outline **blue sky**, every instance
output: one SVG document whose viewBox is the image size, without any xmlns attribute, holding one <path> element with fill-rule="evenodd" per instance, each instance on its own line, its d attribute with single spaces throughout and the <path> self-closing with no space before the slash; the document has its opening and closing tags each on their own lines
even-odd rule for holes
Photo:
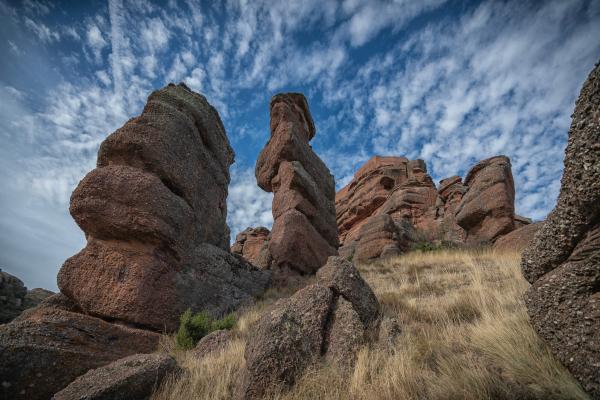
<svg viewBox="0 0 600 400">
<path fill-rule="evenodd" d="M 84 236 L 68 214 L 69 193 L 94 165 L 99 142 L 128 119 L 140 113 L 148 93 L 170 82 L 185 81 L 191 88 L 204 94 L 220 113 L 236 155 L 229 198 L 229 222 L 233 235 L 248 226 L 271 225 L 271 196 L 257 188 L 253 173 L 255 159 L 268 138 L 268 100 L 276 92 L 301 91 L 306 95 L 318 130 L 312 146 L 334 173 L 338 189 L 348 182 L 356 168 L 373 155 L 397 155 L 425 159 L 434 180 L 465 172 L 477 160 L 504 153 L 512 158 L 519 214 L 542 220 L 553 207 L 558 193 L 570 116 L 580 86 L 600 56 L 600 2 L 582 0 L 483 2 L 424 0 L 330 2 L 325 0 L 225 2 L 118 0 L 92 2 L 0 1 L 0 268 L 23 278 L 27 286 L 56 289 L 55 276 L 63 260 L 84 247 Z"/>
</svg>

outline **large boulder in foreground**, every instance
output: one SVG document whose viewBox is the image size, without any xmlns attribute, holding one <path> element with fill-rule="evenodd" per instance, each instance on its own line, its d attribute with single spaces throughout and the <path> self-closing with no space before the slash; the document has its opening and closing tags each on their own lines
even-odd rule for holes
<svg viewBox="0 0 600 400">
<path fill-rule="evenodd" d="M 163 380 L 169 376 L 181 372 L 174 358 L 164 354 L 157 353 L 153 354 L 138 354 L 121 359 L 102 367 L 89 371 L 75 380 L 62 390 L 54 395 L 53 400 L 129 400 L 133 399 L 138 400 L 149 399 L 154 390 L 158 388 Z"/>
<path fill-rule="evenodd" d="M 514 230 L 514 205 L 515 193 L 510 160 L 505 156 L 496 156 L 479 162 L 467 173 L 464 184 L 468 188 L 461 201 L 456 211 L 456 221 L 467 233 L 466 241 L 473 243 L 492 243 L 500 236 Z"/>
<path fill-rule="evenodd" d="M 262 315 L 252 332 L 246 345 L 245 356 L 246 363 L 241 378 L 236 385 L 235 397 L 239 399 L 260 399 L 273 393 L 278 390 L 289 388 L 297 381 L 308 367 L 323 359 L 336 363 L 345 368 L 351 367 L 354 363 L 357 351 L 363 346 L 376 338 L 380 320 L 379 304 L 372 290 L 362 278 L 353 264 L 340 257 L 330 257 L 326 265 L 318 271 L 316 283 L 302 288 L 291 297 L 279 301 Z"/>
<path fill-rule="evenodd" d="M 230 178 L 229 169 L 234 156 L 218 113 L 203 96 L 193 92 L 184 85 L 169 85 L 151 94 L 141 115 L 128 121 L 124 126 L 113 133 L 101 144 L 96 168 L 86 175 L 72 194 L 70 212 L 77 223 L 86 234 L 87 246 L 64 263 L 58 275 L 58 285 L 62 293 L 72 299 L 85 313 L 159 331 L 171 331 L 177 328 L 179 316 L 189 307 L 195 311 L 206 310 L 218 316 L 250 302 L 268 285 L 268 276 L 240 258 L 229 254 L 229 232 L 226 222 L 226 200 Z"/>
<path fill-rule="evenodd" d="M 272 210 L 274 222 L 268 247 L 271 258 L 270 267 L 274 273 L 274 278 L 284 284 L 290 274 L 312 274 L 324 264 L 329 256 L 337 254 L 338 240 L 334 200 L 335 195 L 334 180 L 328 168 L 312 149 L 308 142 L 315 136 L 315 127 L 305 97 L 299 93 L 276 94 L 270 101 L 270 125 L 271 135 L 267 144 L 258 157 L 255 172 L 258 184 L 263 190 L 274 193 Z"/>
<path fill-rule="evenodd" d="M 156 333 L 132 328 L 107 322 L 98 318 L 82 314 L 80 309 L 61 293 L 47 299 L 38 307 L 28 310 L 9 324 L 0 326 L 0 399 L 46 400 L 80 375 L 91 369 L 99 367 L 121 358 L 138 353 L 150 353 L 156 350 L 160 336 Z"/>
<path fill-rule="evenodd" d="M 557 205 L 549 215 L 530 245 L 523 253 L 521 266 L 525 277 L 532 285 L 526 293 L 525 300 L 533 327 L 550 346 L 552 351 L 595 400 L 600 398 L 600 145 L 600 62 L 595 67 L 584 84 L 576 104 L 569 133 L 564 162 L 564 169 Z"/>
</svg>

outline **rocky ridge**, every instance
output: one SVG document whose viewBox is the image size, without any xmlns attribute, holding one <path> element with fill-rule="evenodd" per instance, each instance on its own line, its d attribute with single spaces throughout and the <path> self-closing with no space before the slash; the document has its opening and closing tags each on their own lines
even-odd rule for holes
<svg viewBox="0 0 600 400">
<path fill-rule="evenodd" d="M 421 160 L 409 160 L 404 157 L 384 157 L 374 156 L 355 173 L 353 180 L 336 194 L 336 214 L 341 246 L 339 252 L 346 257 L 355 257 L 359 262 L 398 254 L 406 251 L 415 243 L 422 241 L 433 243 L 442 241 L 461 245 L 490 244 L 516 227 L 525 225 L 528 221 L 514 213 L 514 186 L 509 159 L 502 155 L 483 160 L 470 169 L 464 181 L 458 176 L 442 179 L 438 189 L 428 174 L 425 162 Z"/>
</svg>

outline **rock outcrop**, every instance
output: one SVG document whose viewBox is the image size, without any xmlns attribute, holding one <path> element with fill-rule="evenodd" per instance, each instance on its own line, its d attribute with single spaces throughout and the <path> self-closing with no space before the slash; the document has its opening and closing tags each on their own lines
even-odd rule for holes
<svg viewBox="0 0 600 400">
<path fill-rule="evenodd" d="M 226 224 L 226 198 L 230 179 L 229 170 L 234 156 L 218 113 L 203 97 L 184 86 L 171 84 L 150 95 L 141 115 L 130 120 L 101 143 L 96 168 L 83 179 L 72 194 L 70 212 L 86 235 L 87 247 L 64 263 L 58 275 L 58 285 L 62 293 L 70 298 L 86 313 L 113 321 L 119 321 L 160 331 L 177 329 L 179 315 L 188 308 L 209 311 L 217 316 L 249 302 L 266 288 L 269 277 L 241 258 L 229 254 L 229 231 Z"/>
<path fill-rule="evenodd" d="M 600 63 L 598 63 L 584 84 L 576 104 L 569 133 L 564 162 L 564 170 L 557 204 L 535 236 L 530 246 L 523 252 L 521 265 L 524 276 L 532 285 L 525 294 L 525 300 L 533 327 L 548 344 L 553 352 L 595 400 L 600 398 L 600 169 Z"/>
<path fill-rule="evenodd" d="M 510 161 L 507 156 L 497 156 L 478 162 L 467 174 L 464 184 L 468 188 L 461 201 L 456 212 L 456 221 L 467 233 L 466 241 L 471 242 L 492 242 L 502 235 L 508 233 L 514 229 L 514 203 L 515 193 Z"/>
<path fill-rule="evenodd" d="M 537 232 L 539 231 L 543 224 L 543 222 L 538 222 L 525 225 L 522 226 L 505 235 L 504 235 L 497 239 L 493 246 L 494 249 L 500 251 L 514 251 L 521 252 L 529 246 Z"/>
<path fill-rule="evenodd" d="M 154 389 L 158 388 L 163 380 L 168 377 L 179 373 L 180 369 L 173 358 L 165 354 L 155 353 L 157 354 L 138 354 L 124 358 L 102 367 L 89 371 L 75 380 L 54 396 L 51 400 L 129 400 L 133 399 L 140 400 L 149 399 Z"/>
<path fill-rule="evenodd" d="M 270 103 L 270 123 L 271 135 L 269 141 L 258 157 L 255 172 L 258 184 L 263 190 L 274 193 L 272 212 L 274 220 L 268 247 L 271 258 L 269 269 L 272 269 L 276 280 L 285 281 L 289 275 L 314 273 L 324 264 L 329 256 L 337 254 L 338 240 L 334 200 L 335 195 L 334 180 L 327 167 L 311 148 L 309 141 L 315 136 L 315 127 L 305 97 L 298 93 L 275 94 Z"/>
<path fill-rule="evenodd" d="M 76 378 L 92 368 L 96 368 L 121 358 L 138 353 L 149 353 L 156 350 L 160 335 L 156 333 L 132 328 L 107 322 L 101 319 L 83 314 L 79 308 L 64 295 L 58 294 L 45 300 L 37 307 L 26 311 L 11 323 L 0 326 L 0 399 L 46 400 Z"/>
<path fill-rule="evenodd" d="M 271 261 L 268 246 L 268 242 L 270 238 L 270 231 L 264 227 L 258 227 L 254 228 L 250 227 L 237 234 L 235 243 L 231 247 L 231 252 L 241 256 L 248 261 L 262 269 L 267 269 L 269 266 Z"/>
<path fill-rule="evenodd" d="M 480 162 L 473 167 L 464 181 L 457 175 L 441 180 L 438 189 L 428 174 L 424 160 L 409 160 L 404 157 L 383 157 L 375 156 L 356 172 L 353 180 L 336 194 L 336 214 L 341 243 L 340 254 L 345 257 L 363 261 L 399 254 L 409 249 L 417 242 L 465 244 L 493 243 L 500 236 L 531 221 L 514 214 L 514 188 L 509 159 L 504 156 L 497 156 Z"/>
<path fill-rule="evenodd" d="M 322 359 L 330 360 L 344 367 L 353 366 L 358 348 L 377 338 L 380 320 L 379 304 L 371 289 L 358 272 L 353 264 L 340 257 L 330 257 L 325 265 L 317 273 L 317 282 L 301 289 L 291 297 L 279 301 L 262 315 L 248 340 L 245 352 L 246 365 L 237 384 L 235 397 L 239 399 L 259 399 L 278 390 L 290 387 L 308 367 Z"/>
<path fill-rule="evenodd" d="M 11 321 L 27 309 L 35 307 L 48 297 L 54 294 L 53 292 L 39 288 L 28 290 L 20 279 L 0 269 L 0 324 L 7 323 Z"/>
</svg>

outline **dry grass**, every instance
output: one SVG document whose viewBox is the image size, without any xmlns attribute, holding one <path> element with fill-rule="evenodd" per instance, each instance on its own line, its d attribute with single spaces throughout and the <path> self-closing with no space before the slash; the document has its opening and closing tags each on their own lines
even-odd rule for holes
<svg viewBox="0 0 600 400">
<path fill-rule="evenodd" d="M 518 254 L 455 250 L 424 253 L 411 253 L 388 261 L 359 266 L 362 275 L 370 284 L 380 301 L 384 315 L 399 320 L 402 332 L 393 345 L 379 345 L 362 349 L 354 370 L 348 377 L 331 365 L 322 365 L 307 372 L 291 391 L 277 396 L 279 400 L 308 399 L 430 399 L 588 399 L 569 374 L 551 355 L 530 326 L 521 298 L 528 285 L 521 275 Z M 179 379 L 170 381 L 155 394 L 154 399 L 229 399 L 237 372 L 243 364 L 244 345 L 250 325 L 257 320 L 262 309 L 283 293 L 272 292 L 259 304 L 242 315 L 235 329 L 235 339 L 225 351 L 199 360 L 193 359 L 189 353 L 175 351 L 167 338 L 164 342 L 165 348 L 176 356 L 187 372 Z"/>
</svg>

